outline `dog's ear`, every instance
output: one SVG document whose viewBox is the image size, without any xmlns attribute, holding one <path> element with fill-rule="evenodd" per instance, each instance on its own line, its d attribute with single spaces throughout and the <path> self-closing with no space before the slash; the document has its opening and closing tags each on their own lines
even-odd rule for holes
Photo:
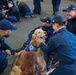
<svg viewBox="0 0 76 75">
<path fill-rule="evenodd" d="M 30 41 L 30 45 L 31 44 L 38 47 L 39 46 L 37 42 L 35 41 L 36 35 L 34 33 L 32 36 L 32 40 Z"/>
<path fill-rule="evenodd" d="M 32 36 L 32 39 L 35 39 L 36 37 L 36 35 L 34 33 Z"/>
</svg>

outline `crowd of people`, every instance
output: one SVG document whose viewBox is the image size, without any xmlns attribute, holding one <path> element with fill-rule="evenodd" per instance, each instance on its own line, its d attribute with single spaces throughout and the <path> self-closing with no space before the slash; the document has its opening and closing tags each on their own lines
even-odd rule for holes
<svg viewBox="0 0 76 75">
<path fill-rule="evenodd" d="M 72 4 L 71 4 L 64 9 L 62 11 L 66 13 L 67 19 L 66 21 L 64 17 L 64 16 L 60 14 L 58 14 L 59 10 L 59 5 L 60 7 L 61 0 L 52 0 L 53 9 L 53 13 L 54 17 L 53 18 L 49 16 L 41 18 L 40 19 L 41 23 L 42 21 L 42 25 L 35 28 L 31 31 L 30 32 L 28 35 L 28 40 L 24 42 L 23 46 L 17 50 L 12 50 L 10 46 L 7 45 L 9 44 L 6 44 L 4 37 L 9 37 L 10 33 L 11 35 L 12 30 L 16 30 L 18 28 L 11 23 L 12 22 L 16 22 L 20 21 L 20 17 L 29 18 L 34 18 L 38 15 L 41 15 L 41 2 L 43 2 L 43 0 L 33 0 L 34 8 L 33 12 L 31 12 L 31 10 L 28 5 L 24 2 L 18 1 L 16 1 L 16 6 L 13 0 L 8 0 L 10 1 L 5 0 L 1 0 L 3 1 L 0 1 L 0 61 L 1 59 L 0 64 L 0 75 L 4 71 L 8 64 L 8 59 L 7 61 L 6 57 L 12 55 L 19 56 L 21 52 L 21 50 L 25 49 L 30 43 L 32 36 L 32 35 L 36 29 L 40 28 L 44 31 L 46 31 L 46 37 L 48 37 L 44 40 L 46 40 L 45 45 L 41 39 L 42 38 L 37 38 L 35 39 L 36 41 L 39 45 L 40 49 L 44 52 L 45 56 L 44 58 L 46 62 L 47 66 L 46 65 L 46 70 L 49 70 L 53 63 L 53 61 L 56 57 L 59 63 L 55 70 L 48 75 L 76 75 L 76 5 Z M 56 56 L 57 54 L 57 58 Z"/>
</svg>

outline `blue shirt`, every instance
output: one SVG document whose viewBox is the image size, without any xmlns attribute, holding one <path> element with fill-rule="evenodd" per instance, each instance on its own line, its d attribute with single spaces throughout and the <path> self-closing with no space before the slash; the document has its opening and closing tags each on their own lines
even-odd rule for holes
<svg viewBox="0 0 76 75">
<path fill-rule="evenodd" d="M 51 40 L 49 40 L 47 45 L 46 45 L 42 43 L 40 45 L 41 50 L 45 53 L 50 54 L 52 53 L 50 52 L 57 52 L 59 60 L 60 61 L 64 61 L 71 62 L 76 61 L 76 36 L 71 33 L 70 32 L 65 29 L 67 28 L 63 28 L 61 29 L 57 32 L 55 34 L 52 38 L 49 39 Z"/>
<path fill-rule="evenodd" d="M 15 52 L 5 43 L 5 39 L 2 37 L 0 37 L 0 66 L 1 64 L 6 58 L 8 54 L 6 54 L 8 53 L 4 51 L 8 49 L 10 50 L 12 55 L 14 55 Z"/>
</svg>

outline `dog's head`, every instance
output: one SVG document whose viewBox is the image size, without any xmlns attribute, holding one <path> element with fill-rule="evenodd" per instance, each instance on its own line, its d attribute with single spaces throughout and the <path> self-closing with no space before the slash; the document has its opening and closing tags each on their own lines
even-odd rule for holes
<svg viewBox="0 0 76 75">
<path fill-rule="evenodd" d="M 43 30 L 39 28 L 40 29 L 37 29 L 35 30 L 33 36 L 32 34 L 32 38 L 30 44 L 31 44 L 38 47 L 39 46 L 35 40 L 37 37 L 42 39 L 43 42 L 45 42 L 45 37 L 44 39 L 46 32 L 45 34 L 45 30 L 44 32 Z"/>
<path fill-rule="evenodd" d="M 38 38 L 43 38 L 45 35 L 45 31 L 44 31 L 41 29 L 36 29 L 32 37 L 33 38 L 40 37 Z"/>
</svg>

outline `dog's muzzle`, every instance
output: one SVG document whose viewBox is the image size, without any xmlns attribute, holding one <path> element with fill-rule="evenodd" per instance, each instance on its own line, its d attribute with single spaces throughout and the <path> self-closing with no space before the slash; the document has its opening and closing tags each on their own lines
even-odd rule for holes
<svg viewBox="0 0 76 75">
<path fill-rule="evenodd" d="M 47 34 L 45 30 L 44 34 L 45 35 L 39 38 L 44 39 L 46 39 L 48 37 L 46 36 Z"/>
</svg>

